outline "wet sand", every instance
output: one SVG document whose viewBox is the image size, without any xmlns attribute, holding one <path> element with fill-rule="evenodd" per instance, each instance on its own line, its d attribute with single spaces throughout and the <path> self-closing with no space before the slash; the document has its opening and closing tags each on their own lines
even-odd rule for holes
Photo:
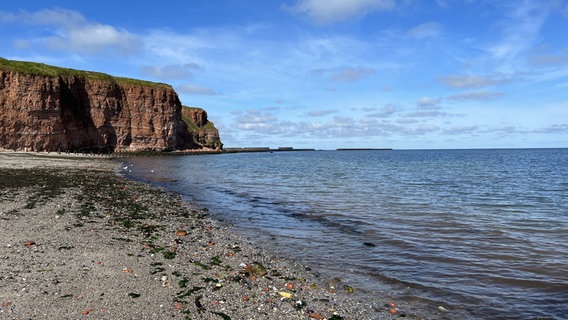
<svg viewBox="0 0 568 320">
<path fill-rule="evenodd" d="M 206 209 L 184 201 L 178 196 L 151 186 L 131 181 L 117 175 L 119 163 L 108 159 L 24 153 L 0 153 L 0 293 L 0 319 L 311 319 L 416 319 L 402 302 L 393 307 L 387 297 L 377 297 L 371 301 L 357 294 L 357 290 L 340 280 L 341 275 L 326 277 L 311 269 L 258 249 L 254 239 L 243 237 L 227 226 L 209 217 Z"/>
</svg>

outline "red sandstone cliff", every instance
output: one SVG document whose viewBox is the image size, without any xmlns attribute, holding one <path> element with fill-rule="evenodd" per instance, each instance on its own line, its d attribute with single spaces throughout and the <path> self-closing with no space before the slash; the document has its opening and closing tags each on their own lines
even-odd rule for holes
<svg viewBox="0 0 568 320">
<path fill-rule="evenodd" d="M 220 139 L 219 133 L 217 128 L 215 128 L 214 124 L 208 120 L 207 112 L 203 109 L 184 106 L 182 109 L 182 119 L 184 120 L 193 136 L 193 141 L 198 145 L 204 148 L 218 150 L 222 149 L 223 145 Z"/>
<path fill-rule="evenodd" d="M 32 151 L 94 151 L 101 152 L 149 150 L 158 151 L 166 151 L 201 148 L 194 140 L 186 124 L 182 119 L 180 100 L 171 86 L 163 84 L 128 81 L 115 81 L 113 77 L 107 76 L 104 80 L 89 76 L 88 72 L 53 75 L 40 75 L 12 70 L 0 64 L 0 150 Z"/>
</svg>

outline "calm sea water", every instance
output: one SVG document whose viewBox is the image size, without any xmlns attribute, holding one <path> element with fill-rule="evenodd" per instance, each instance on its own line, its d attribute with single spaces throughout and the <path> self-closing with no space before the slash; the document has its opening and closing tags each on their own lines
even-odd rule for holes
<svg viewBox="0 0 568 320">
<path fill-rule="evenodd" d="M 448 317 L 458 319 L 492 318 L 497 319 L 568 319 L 568 149 L 516 149 L 512 150 L 345 151 L 289 152 L 211 155 L 128 159 L 130 174 L 136 178 L 155 183 L 182 194 L 197 203 L 208 208 L 219 218 L 229 221 L 241 231 L 252 235 L 266 248 L 338 276 L 344 281 L 378 299 L 385 295 L 435 308 L 440 305 L 450 310 Z"/>
</svg>

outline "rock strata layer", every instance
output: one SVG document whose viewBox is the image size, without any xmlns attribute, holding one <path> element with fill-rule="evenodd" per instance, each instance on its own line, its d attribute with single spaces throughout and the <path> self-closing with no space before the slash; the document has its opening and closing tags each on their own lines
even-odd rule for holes
<svg viewBox="0 0 568 320">
<path fill-rule="evenodd" d="M 0 149 L 20 151 L 104 152 L 137 151 L 168 151 L 204 148 L 197 144 L 182 117 L 182 106 L 177 94 L 170 85 L 113 77 L 103 74 L 72 70 L 31 63 L 20 63 L 29 66 L 52 68 L 57 71 L 54 75 L 37 72 L 24 72 L 11 66 L 9 60 L 0 59 Z"/>
</svg>

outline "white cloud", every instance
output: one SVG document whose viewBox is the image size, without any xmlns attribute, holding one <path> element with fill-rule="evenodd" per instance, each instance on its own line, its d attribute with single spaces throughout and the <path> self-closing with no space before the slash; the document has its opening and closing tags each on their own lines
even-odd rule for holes
<svg viewBox="0 0 568 320">
<path fill-rule="evenodd" d="M 340 82 L 355 82 L 368 77 L 376 73 L 374 69 L 370 68 L 360 67 L 343 67 L 345 68 L 329 69 L 315 69 L 311 72 L 316 75 L 322 75 L 328 77 L 331 81 Z"/>
<path fill-rule="evenodd" d="M 220 94 L 216 92 L 210 88 L 202 86 L 189 84 L 182 84 L 178 86 L 178 90 L 181 92 L 189 94 L 202 95 L 218 95 Z"/>
<path fill-rule="evenodd" d="M 431 110 L 433 111 L 416 111 L 410 112 L 404 115 L 405 117 L 412 118 L 433 118 L 450 116 L 451 115 L 447 113 L 442 111 Z"/>
<path fill-rule="evenodd" d="M 241 130 L 252 131 L 258 134 L 268 135 L 279 134 L 285 134 L 295 130 L 290 130 L 290 124 L 284 121 L 280 121 L 276 116 L 270 113 L 266 113 L 259 110 L 247 110 L 242 112 L 238 112 L 237 117 L 234 119 L 235 123 L 233 126 Z"/>
<path fill-rule="evenodd" d="M 483 101 L 494 100 L 500 98 L 504 96 L 504 94 L 500 92 L 486 91 L 475 91 L 471 92 L 467 92 L 455 95 L 448 97 L 448 99 L 453 100 L 474 100 Z"/>
<path fill-rule="evenodd" d="M 329 115 L 338 112 L 338 110 L 333 110 L 330 109 L 326 110 L 315 110 L 307 112 L 306 115 L 312 117 L 317 117 Z"/>
<path fill-rule="evenodd" d="M 480 130 L 479 126 L 458 126 L 450 127 L 444 130 L 443 133 L 445 134 L 452 135 L 456 135 L 469 134 L 476 133 Z"/>
<path fill-rule="evenodd" d="M 394 8 L 396 4 L 394 0 L 315 0 L 299 0 L 296 5 L 287 8 L 293 12 L 307 15 L 318 24 L 328 24 L 345 20 L 355 17 L 359 17 L 378 10 L 386 10 Z"/>
<path fill-rule="evenodd" d="M 137 36 L 125 30 L 108 25 L 90 22 L 78 12 L 62 9 L 48 9 L 40 11 L 32 12 L 22 11 L 17 14 L 3 13 L 0 17 L 0 21 L 7 23 L 16 23 L 30 25 L 37 25 L 50 27 L 55 29 L 48 30 L 52 35 L 38 40 L 52 49 L 62 50 L 79 53 L 95 54 L 102 53 L 118 53 L 122 54 L 135 52 L 141 48 L 141 43 Z"/>
<path fill-rule="evenodd" d="M 357 68 L 349 67 L 338 71 L 331 75 L 331 79 L 334 81 L 347 82 L 354 82 L 370 76 L 376 72 L 370 68 Z"/>
<path fill-rule="evenodd" d="M 542 47 L 535 50 L 530 57 L 529 60 L 532 65 L 538 67 L 552 67 L 568 65 L 568 48 L 558 52 L 551 52 L 547 51 L 545 47 Z"/>
<path fill-rule="evenodd" d="M 181 79 L 190 79 L 193 75 L 191 70 L 198 70 L 202 68 L 193 62 L 189 64 L 177 65 L 168 65 L 159 67 L 151 66 L 145 66 L 141 68 L 141 73 L 148 76 L 162 80 Z"/>
<path fill-rule="evenodd" d="M 540 31 L 548 16 L 550 7 L 549 4 L 544 4 L 540 1 L 525 0 L 523 1 L 514 2 L 514 7 L 505 8 L 510 12 L 506 20 L 502 22 L 501 28 L 502 32 L 501 39 L 496 43 L 489 47 L 489 51 L 498 64 L 498 69 L 500 72 L 513 73 L 522 66 L 524 54 L 534 46 L 535 42 L 539 40 Z"/>
<path fill-rule="evenodd" d="M 95 54 L 107 51 L 111 51 L 122 54 L 129 53 L 133 53 L 140 49 L 141 44 L 136 36 L 125 30 L 117 29 L 111 26 L 96 24 L 90 24 L 66 30 L 66 32 L 46 39 L 49 46 L 56 49 L 64 50 L 68 50 L 81 53 L 90 53 Z"/>
<path fill-rule="evenodd" d="M 435 22 L 426 22 L 428 23 L 423 23 L 413 28 L 408 31 L 408 35 L 413 38 L 420 39 L 434 37 L 436 37 L 440 35 L 442 31 L 442 24 Z"/>
<path fill-rule="evenodd" d="M 441 99 L 439 98 L 423 97 L 417 100 L 416 103 L 418 107 L 424 109 L 429 109 L 436 108 L 439 106 L 437 106 L 441 101 Z"/>
<path fill-rule="evenodd" d="M 538 133 L 555 134 L 568 134 L 568 124 L 554 124 L 552 125 L 534 130 L 534 132 Z"/>
<path fill-rule="evenodd" d="M 35 12 L 22 11 L 17 14 L 15 14 L 4 12 L 0 13 L 0 21 L 6 23 L 19 23 L 31 25 L 47 25 L 62 26 L 68 29 L 78 25 L 86 24 L 87 20 L 78 12 L 64 9 L 46 9 Z"/>
<path fill-rule="evenodd" d="M 392 104 L 390 104 L 383 107 L 376 112 L 373 112 L 366 115 L 367 117 L 376 118 L 385 118 L 390 117 L 394 115 L 398 112 L 398 107 Z"/>
<path fill-rule="evenodd" d="M 440 77 L 440 81 L 444 84 L 450 87 L 457 88 L 468 88 L 483 87 L 492 86 L 506 81 L 506 79 L 502 77 L 492 76 L 461 75 L 449 75 L 449 76 Z"/>
</svg>

